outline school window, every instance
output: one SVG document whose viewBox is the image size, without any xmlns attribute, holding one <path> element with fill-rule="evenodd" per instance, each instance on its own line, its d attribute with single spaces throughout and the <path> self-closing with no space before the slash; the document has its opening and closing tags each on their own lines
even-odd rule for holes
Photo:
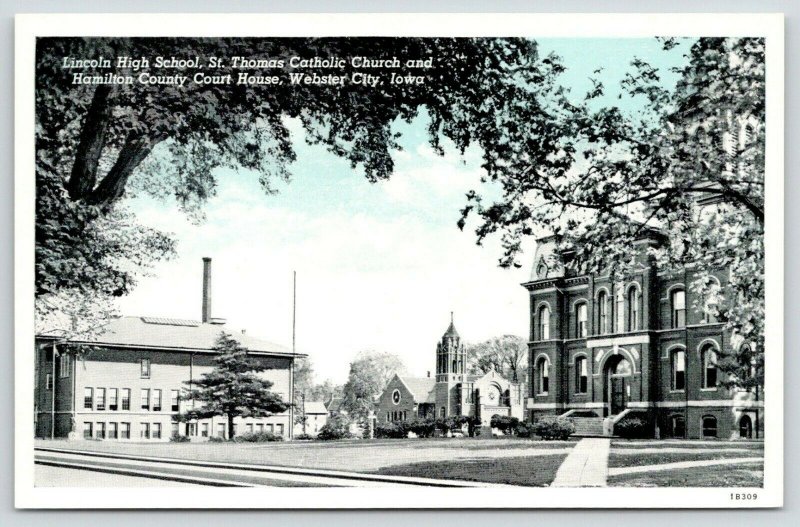
<svg viewBox="0 0 800 527">
<path fill-rule="evenodd" d="M 123 439 L 130 439 L 130 434 L 131 424 L 126 422 L 122 422 L 124 423 L 120 423 L 120 438 Z"/>
<path fill-rule="evenodd" d="M 151 363 L 150 359 L 141 359 L 140 367 L 141 373 L 141 378 L 150 378 L 151 372 Z"/>
<path fill-rule="evenodd" d="M 712 416 L 704 416 L 702 419 L 702 438 L 713 438 L 717 437 L 717 419 Z"/>
<path fill-rule="evenodd" d="M 445 407 L 441 407 L 440 410 L 440 417 L 443 418 L 445 417 L 446 410 Z"/>
<path fill-rule="evenodd" d="M 162 389 L 153 389 L 153 402 L 152 407 L 153 411 L 161 411 L 162 399 Z"/>
<path fill-rule="evenodd" d="M 672 328 L 678 328 L 685 327 L 686 323 L 686 305 L 685 290 L 674 290 L 671 295 Z"/>
<path fill-rule="evenodd" d="M 93 388 L 84 388 L 84 409 L 93 409 Z"/>
<path fill-rule="evenodd" d="M 631 287 L 628 292 L 628 331 L 637 331 L 640 327 L 640 297 L 639 290 L 635 287 Z"/>
<path fill-rule="evenodd" d="M 150 390 L 148 389 L 142 389 L 141 392 L 141 401 L 140 403 L 141 409 L 145 410 L 149 410 L 150 406 Z"/>
<path fill-rule="evenodd" d="M 717 388 L 717 354 L 712 344 L 708 344 L 703 349 L 701 353 L 701 362 L 703 365 L 703 369 L 702 388 L 707 389 Z"/>
<path fill-rule="evenodd" d="M 108 393 L 109 397 L 108 398 L 108 409 L 112 411 L 118 410 L 118 389 L 114 388 L 110 388 Z"/>
<path fill-rule="evenodd" d="M 118 437 L 118 424 L 115 422 L 113 422 L 108 424 L 108 438 L 111 439 L 117 439 Z"/>
<path fill-rule="evenodd" d="M 682 350 L 676 350 L 671 353 L 672 387 L 673 390 L 685 390 L 685 352 Z"/>
<path fill-rule="evenodd" d="M 282 424 L 277 424 L 276 427 L 276 434 L 280 436 L 283 436 L 284 434 L 284 425 Z"/>
<path fill-rule="evenodd" d="M 162 427 L 161 423 L 153 423 L 152 428 L 152 438 L 155 439 L 159 439 L 163 436 L 161 434 L 162 430 Z"/>
<path fill-rule="evenodd" d="M 268 424 L 267 423 L 266 428 L 267 433 L 272 434 L 274 433 L 274 425 L 272 424 Z"/>
<path fill-rule="evenodd" d="M 105 423 L 103 422 L 100 422 L 96 423 L 96 429 L 95 438 L 98 439 L 105 439 Z"/>
<path fill-rule="evenodd" d="M 537 364 L 538 378 L 538 393 L 543 395 L 549 393 L 549 361 L 544 357 L 539 360 Z"/>
<path fill-rule="evenodd" d="M 130 406 L 131 390 L 129 389 L 122 389 L 121 406 L 121 410 L 130 410 Z"/>
<path fill-rule="evenodd" d="M 600 334 L 606 334 L 610 332 L 609 321 L 609 313 L 608 296 L 605 291 L 601 291 L 598 297 L 598 329 Z"/>
<path fill-rule="evenodd" d="M 576 357 L 576 393 L 587 393 L 588 389 L 588 361 L 586 357 Z"/>
<path fill-rule="evenodd" d="M 175 412 L 179 411 L 179 390 L 171 390 L 171 411 Z"/>
<path fill-rule="evenodd" d="M 95 409 L 99 411 L 105 410 L 106 396 L 105 388 L 97 388 L 96 393 L 96 404 Z"/>
<path fill-rule="evenodd" d="M 60 358 L 60 377 L 63 378 L 69 377 L 70 373 L 70 357 L 63 354 Z"/>
<path fill-rule="evenodd" d="M 197 436 L 197 424 L 195 423 L 187 423 L 187 435 L 190 436 Z"/>
<path fill-rule="evenodd" d="M 83 435 L 84 439 L 92 439 L 93 435 L 93 427 L 92 423 L 84 423 L 83 428 Z"/>
<path fill-rule="evenodd" d="M 223 423 L 218 423 L 217 426 L 217 436 L 223 438 L 225 437 L 225 424 Z"/>
<path fill-rule="evenodd" d="M 202 423 L 201 428 L 201 437 L 209 437 L 209 424 L 207 423 Z"/>
<path fill-rule="evenodd" d="M 256 424 L 256 430 L 258 434 L 262 434 L 264 431 L 264 425 L 263 423 L 260 423 Z"/>
<path fill-rule="evenodd" d="M 174 421 L 171 425 L 171 436 L 178 436 L 179 434 L 179 423 L 175 422 Z"/>
<path fill-rule="evenodd" d="M 48 391 L 52 391 L 53 389 L 53 378 L 51 374 L 46 374 L 46 390 Z"/>
<path fill-rule="evenodd" d="M 141 424 L 140 433 L 140 437 L 143 439 L 150 439 L 150 424 L 148 423 L 143 423 Z"/>
<path fill-rule="evenodd" d="M 549 331 L 550 323 L 550 309 L 546 306 L 542 306 L 539 310 L 538 318 L 539 328 L 538 337 L 539 335 L 539 340 L 548 340 L 550 337 Z"/>
<path fill-rule="evenodd" d="M 252 423 L 248 423 L 246 426 L 246 433 L 249 434 L 253 434 L 254 430 L 254 426 Z"/>
</svg>

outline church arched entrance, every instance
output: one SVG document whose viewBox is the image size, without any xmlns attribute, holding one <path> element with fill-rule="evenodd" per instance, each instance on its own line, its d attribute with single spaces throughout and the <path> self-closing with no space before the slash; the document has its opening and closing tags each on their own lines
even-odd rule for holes
<svg viewBox="0 0 800 527">
<path fill-rule="evenodd" d="M 632 373 L 632 365 L 626 358 L 621 355 L 613 355 L 606 362 L 604 373 L 605 387 L 604 391 L 605 415 L 616 415 L 622 412 L 627 406 L 627 401 L 629 394 L 629 389 Z"/>
</svg>

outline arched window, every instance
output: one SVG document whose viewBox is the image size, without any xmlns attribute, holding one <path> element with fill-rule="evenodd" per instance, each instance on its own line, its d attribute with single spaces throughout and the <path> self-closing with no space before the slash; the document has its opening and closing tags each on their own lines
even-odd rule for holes
<svg viewBox="0 0 800 527">
<path fill-rule="evenodd" d="M 717 421 L 716 417 L 712 416 L 704 416 L 702 419 L 702 438 L 717 438 Z"/>
<path fill-rule="evenodd" d="M 703 323 L 717 323 L 719 320 L 719 297 L 721 289 L 720 283 L 715 279 L 712 278 L 705 295 L 703 310 L 703 315 L 702 319 Z"/>
<path fill-rule="evenodd" d="M 678 328 L 685 327 L 686 323 L 686 302 L 685 291 L 682 289 L 675 289 L 671 294 L 671 298 L 672 328 Z"/>
<path fill-rule="evenodd" d="M 616 323 L 616 332 L 620 333 L 625 331 L 624 325 L 625 321 L 625 317 L 624 300 L 625 302 L 623 286 L 624 285 L 620 284 L 617 286 L 616 297 L 615 315 Z"/>
<path fill-rule="evenodd" d="M 575 389 L 576 393 L 588 393 L 588 361 L 586 356 L 578 356 L 575 361 Z"/>
<path fill-rule="evenodd" d="M 671 419 L 672 437 L 677 438 L 685 438 L 685 418 L 681 415 L 674 415 Z"/>
<path fill-rule="evenodd" d="M 443 405 L 440 409 L 440 416 L 441 418 L 445 418 L 446 409 Z"/>
<path fill-rule="evenodd" d="M 671 356 L 672 386 L 672 390 L 684 390 L 686 381 L 685 371 L 686 367 L 685 360 L 685 352 L 683 349 L 680 349 L 672 351 Z"/>
<path fill-rule="evenodd" d="M 752 437 L 752 420 L 748 415 L 744 415 L 740 418 L 739 427 L 740 438 L 751 439 Z"/>
<path fill-rule="evenodd" d="M 598 308 L 598 329 L 600 334 L 606 334 L 610 332 L 609 321 L 609 313 L 608 296 L 605 291 L 601 291 L 598 296 L 597 306 Z"/>
<path fill-rule="evenodd" d="M 539 309 L 538 320 L 539 331 L 538 332 L 539 340 L 549 340 L 550 336 L 549 328 L 550 326 L 550 310 L 548 306 L 544 305 Z"/>
<path fill-rule="evenodd" d="M 588 332 L 588 311 L 586 302 L 581 302 L 576 305 L 576 338 L 583 338 L 587 336 Z"/>
<path fill-rule="evenodd" d="M 539 359 L 537 364 L 538 378 L 538 394 L 547 394 L 549 391 L 549 368 L 550 364 L 548 359 L 544 357 Z"/>
<path fill-rule="evenodd" d="M 639 290 L 635 287 L 631 287 L 628 291 L 627 320 L 627 326 L 629 331 L 636 331 L 640 329 L 640 299 Z"/>
<path fill-rule="evenodd" d="M 717 354 L 712 344 L 706 344 L 701 351 L 701 362 L 703 366 L 702 384 L 702 388 L 707 389 L 716 388 L 717 384 Z"/>
</svg>

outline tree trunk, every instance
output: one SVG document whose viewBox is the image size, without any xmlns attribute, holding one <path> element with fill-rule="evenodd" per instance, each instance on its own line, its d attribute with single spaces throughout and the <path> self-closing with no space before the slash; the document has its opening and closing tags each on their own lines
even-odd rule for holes
<svg viewBox="0 0 800 527">
<path fill-rule="evenodd" d="M 109 121 L 109 112 L 108 99 L 112 89 L 111 85 L 99 85 L 95 90 L 91 103 L 82 126 L 79 142 L 75 155 L 75 159 L 67 188 L 70 197 L 74 200 L 83 199 L 91 193 L 95 185 L 99 160 L 105 144 L 105 135 Z"/>
<path fill-rule="evenodd" d="M 87 198 L 88 203 L 96 205 L 109 205 L 123 196 L 126 184 L 131 174 L 147 156 L 156 144 L 148 138 L 143 136 L 129 136 L 125 144 L 121 150 L 115 163 L 97 187 Z"/>
</svg>

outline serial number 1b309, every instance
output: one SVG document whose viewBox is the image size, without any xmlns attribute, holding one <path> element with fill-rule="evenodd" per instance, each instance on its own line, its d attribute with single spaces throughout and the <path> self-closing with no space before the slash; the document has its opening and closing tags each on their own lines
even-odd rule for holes
<svg viewBox="0 0 800 527">
<path fill-rule="evenodd" d="M 757 493 L 731 493 L 729 498 L 733 501 L 752 501 L 757 500 Z"/>
</svg>

